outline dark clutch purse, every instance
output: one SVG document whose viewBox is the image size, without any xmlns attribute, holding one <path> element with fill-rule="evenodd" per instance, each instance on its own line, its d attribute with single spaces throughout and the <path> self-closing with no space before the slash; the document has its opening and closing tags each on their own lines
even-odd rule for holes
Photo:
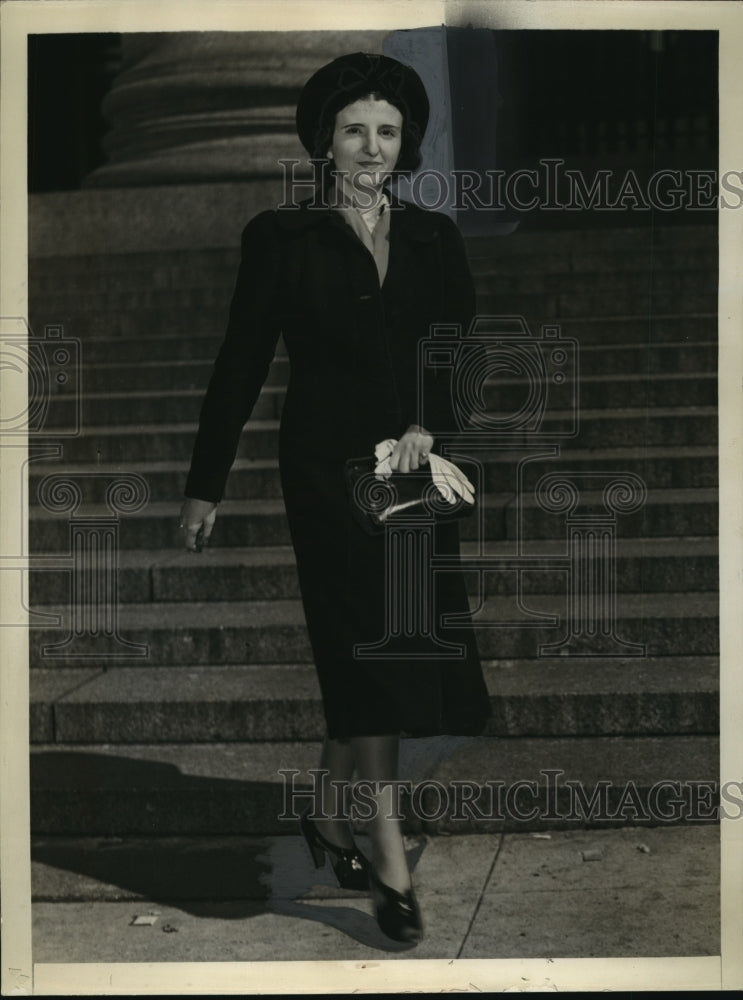
<svg viewBox="0 0 743 1000">
<path fill-rule="evenodd" d="M 416 471 L 407 473 L 393 473 L 387 478 L 380 478 L 375 473 L 376 459 L 372 456 L 347 460 L 345 464 L 345 477 L 352 513 L 359 524 L 369 535 L 382 533 L 388 523 L 413 523 L 417 525 L 458 521 L 472 514 L 476 505 L 456 495 L 456 501 L 452 502 L 443 496 L 433 481 L 430 465 Z"/>
</svg>

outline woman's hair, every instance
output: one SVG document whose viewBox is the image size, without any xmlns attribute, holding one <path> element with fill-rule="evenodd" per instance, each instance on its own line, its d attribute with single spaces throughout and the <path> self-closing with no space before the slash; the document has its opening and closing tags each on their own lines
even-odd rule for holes
<svg viewBox="0 0 743 1000">
<path fill-rule="evenodd" d="M 312 149 L 312 160 L 325 161 L 322 165 L 323 183 L 328 184 L 332 178 L 328 165 L 327 152 L 334 134 L 337 113 L 358 100 L 370 99 L 377 100 L 385 100 L 399 110 L 403 118 L 400 153 L 395 168 L 395 175 L 410 174 L 419 167 L 422 161 L 420 146 L 423 138 L 416 123 L 411 120 L 404 103 L 394 96 L 377 90 L 373 90 L 363 94 L 356 94 L 345 104 L 328 113 L 321 115 Z"/>
</svg>

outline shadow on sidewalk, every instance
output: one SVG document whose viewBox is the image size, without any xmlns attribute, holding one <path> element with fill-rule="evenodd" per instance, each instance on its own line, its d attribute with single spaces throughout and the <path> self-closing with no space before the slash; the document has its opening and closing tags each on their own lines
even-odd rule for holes
<svg viewBox="0 0 743 1000">
<path fill-rule="evenodd" d="M 128 898 L 131 893 L 149 902 L 168 904 L 195 916 L 219 916 L 226 919 L 240 919 L 265 913 L 268 893 L 260 881 L 266 866 L 257 856 L 266 850 L 266 841 L 241 837 L 192 839 L 167 837 L 154 838 L 71 839 L 70 838 L 34 838 L 32 845 L 32 861 L 77 874 L 101 884 L 97 888 L 84 884 L 77 894 L 67 893 L 63 898 Z M 34 887 L 34 901 L 40 901 L 47 896 Z"/>
<path fill-rule="evenodd" d="M 329 865 L 315 872 L 295 822 L 277 820 L 284 807 L 281 785 L 183 774 L 175 764 L 86 751 L 51 751 L 31 754 L 32 860 L 74 876 L 52 878 L 53 893 L 34 888 L 34 901 L 138 898 L 175 907 L 200 918 L 245 919 L 269 912 L 323 923 L 372 948 L 391 951 L 406 950 L 409 946 L 391 941 L 379 931 L 368 894 L 340 890 Z M 414 870 L 426 843 L 421 840 L 408 855 L 409 868 Z M 75 874 L 96 883 L 75 880 Z M 279 829 L 288 836 L 272 836 Z"/>
<path fill-rule="evenodd" d="M 134 748 L 121 747 L 111 754 L 86 750 L 52 750 L 31 753 L 30 762 L 31 806 L 31 831 L 38 835 L 113 836 L 268 835 L 295 831 L 294 824 L 278 819 L 284 808 L 283 788 L 277 771 L 276 781 L 257 781 L 184 773 L 177 763 L 137 757 Z M 171 755 L 188 754 L 188 748 L 174 747 Z M 297 781 L 295 791 L 309 790 L 311 786 Z M 236 753 L 225 744 L 224 756 Z M 239 765 L 229 765 L 239 773 Z"/>
</svg>

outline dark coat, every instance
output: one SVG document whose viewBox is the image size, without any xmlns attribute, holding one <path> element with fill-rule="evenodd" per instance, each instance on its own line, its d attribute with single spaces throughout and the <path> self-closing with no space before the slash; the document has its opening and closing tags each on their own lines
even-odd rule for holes
<svg viewBox="0 0 743 1000">
<path fill-rule="evenodd" d="M 262 212 L 247 225 L 242 236 L 242 257 L 227 328 L 203 404 L 185 495 L 219 502 L 241 433 L 265 380 L 279 334 L 283 334 L 291 369 L 281 421 L 279 457 L 284 498 L 298 567 L 301 591 L 331 738 L 402 732 L 419 735 L 480 732 L 490 710 L 472 630 L 447 628 L 444 637 L 465 647 L 463 659 L 358 659 L 353 646 L 381 639 L 386 621 L 385 537 L 366 535 L 351 517 L 343 474 L 345 459 L 372 454 L 377 441 L 401 437 L 409 425 L 418 422 L 418 341 L 430 335 L 431 323 L 468 325 L 475 309 L 474 290 L 461 235 L 448 217 L 393 200 L 388 269 L 381 290 L 373 257 L 338 212 L 313 206 Z M 435 614 L 467 613 L 468 605 L 461 573 L 436 574 Z M 437 427 L 454 427 L 446 393 L 436 380 L 427 393 L 428 414 Z M 459 552 L 456 524 L 436 527 L 436 552 L 454 554 Z"/>
</svg>

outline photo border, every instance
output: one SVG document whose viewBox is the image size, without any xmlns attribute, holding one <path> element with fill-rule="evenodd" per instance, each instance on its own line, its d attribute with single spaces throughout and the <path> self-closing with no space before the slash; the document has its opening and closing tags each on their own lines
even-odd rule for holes
<svg viewBox="0 0 743 1000">
<path fill-rule="evenodd" d="M 0 577 L 0 620 L 16 623 L 0 629 L 0 869 L 2 880 L 2 974 L 0 986 L 3 995 L 87 995 L 296 993 L 300 982 L 305 993 L 443 991 L 562 990 L 734 989 L 743 987 L 743 821 L 721 818 L 721 955 L 674 958 L 443 960 L 400 960 L 315 962 L 34 964 L 31 943 L 28 624 L 28 574 L 23 572 L 23 598 Z M 131 0 L 8 0 L 0 6 L 0 262 L 0 317 L 28 316 L 27 273 L 27 34 L 42 33 L 222 30 L 390 30 L 438 24 L 533 30 L 719 30 L 720 127 L 719 174 L 743 168 L 743 4 L 735 0 L 496 0 L 492 2 L 411 2 L 323 0 L 310 4 L 292 0 L 268 5 L 252 0 L 161 1 L 155 4 Z M 743 359 L 743 211 L 721 209 L 719 215 L 719 315 L 720 621 L 720 783 L 743 780 L 743 689 L 740 660 L 743 641 L 742 525 Z M 19 521 L 23 526 L 22 551 L 27 552 L 28 524 L 17 487 L 26 466 L 27 450 L 21 441 L 0 439 L 2 459 L 0 469 L 0 555 L 17 547 Z M 23 389 L 0 370 L 0 415 L 20 412 L 26 405 Z"/>
</svg>

